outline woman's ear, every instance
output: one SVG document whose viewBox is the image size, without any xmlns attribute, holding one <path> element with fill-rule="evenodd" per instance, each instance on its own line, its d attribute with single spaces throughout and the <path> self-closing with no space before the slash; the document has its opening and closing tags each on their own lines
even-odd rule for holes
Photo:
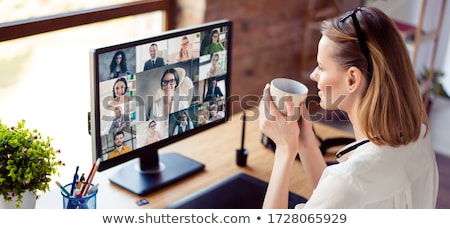
<svg viewBox="0 0 450 229">
<path fill-rule="evenodd" d="M 358 87 L 359 88 L 362 83 L 363 74 L 359 68 L 352 66 L 347 71 L 347 81 L 348 91 L 351 92 L 355 91 Z"/>
</svg>

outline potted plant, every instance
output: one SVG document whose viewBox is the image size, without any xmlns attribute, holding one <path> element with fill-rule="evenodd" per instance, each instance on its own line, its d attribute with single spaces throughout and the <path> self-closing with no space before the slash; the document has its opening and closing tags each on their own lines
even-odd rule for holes
<svg viewBox="0 0 450 229">
<path fill-rule="evenodd" d="M 57 155 L 61 151 L 53 148 L 50 143 L 53 140 L 49 137 L 43 137 L 36 129 L 32 130 L 25 128 L 25 121 L 23 120 L 17 123 L 17 126 L 9 127 L 3 124 L 0 118 L 0 201 L 15 203 L 15 208 L 20 208 L 25 194 L 31 192 L 34 197 L 34 204 L 41 194 L 50 190 L 51 175 L 59 175 L 58 168 L 64 165 L 61 161 L 57 159 Z"/>
<path fill-rule="evenodd" d="M 432 99 L 436 97 L 440 97 L 449 99 L 450 98 L 448 94 L 445 90 L 441 82 L 440 83 L 440 78 L 444 76 L 444 72 L 443 72 L 439 70 L 433 70 L 432 76 L 431 77 L 431 81 L 428 81 L 429 73 L 430 75 L 430 70 L 426 67 L 424 67 L 423 71 L 420 73 L 418 79 L 420 87 L 421 92 L 423 96 L 428 98 L 429 99 L 423 101 L 426 102 L 425 106 L 427 110 L 428 113 L 433 102 Z M 430 90 L 426 90 L 427 87 Z"/>
<path fill-rule="evenodd" d="M 435 96 L 440 96 L 446 98 L 450 98 L 448 94 L 445 90 L 443 86 L 440 81 L 440 78 L 444 76 L 444 72 L 443 72 L 439 70 L 434 70 L 433 73 L 430 90 L 431 94 Z M 420 73 L 420 77 L 419 81 L 420 83 L 424 83 L 428 80 L 427 79 L 429 73 L 429 69 L 425 67 L 423 71 Z"/>
</svg>

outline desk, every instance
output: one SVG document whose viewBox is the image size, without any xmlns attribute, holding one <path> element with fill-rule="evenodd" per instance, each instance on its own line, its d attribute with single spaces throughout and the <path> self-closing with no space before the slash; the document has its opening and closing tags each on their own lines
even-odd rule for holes
<svg viewBox="0 0 450 229">
<path fill-rule="evenodd" d="M 109 182 L 108 177 L 118 170 L 120 166 L 97 173 L 93 183 L 100 183 L 97 199 L 97 208 L 123 208 L 127 209 L 136 208 L 162 208 L 204 188 L 239 172 L 245 173 L 268 182 L 270 177 L 274 155 L 273 151 L 264 147 L 260 141 L 261 135 L 259 128 L 258 114 L 257 110 L 247 110 L 247 123 L 245 137 L 245 147 L 249 152 L 246 167 L 238 167 L 235 162 L 235 150 L 240 148 L 242 123 L 240 119 L 242 114 L 238 113 L 230 117 L 229 121 L 224 124 L 160 149 L 160 153 L 169 152 L 177 152 L 205 164 L 205 170 L 171 185 L 142 197 L 127 191 Z M 293 172 L 291 176 L 291 191 L 306 198 L 311 197 L 312 189 L 309 185 L 300 162 L 294 164 Z M 62 208 L 62 198 L 59 190 L 55 189 L 44 195 L 37 202 L 37 208 Z M 347 137 L 352 136 L 348 133 L 316 122 L 314 127 L 318 135 L 323 138 L 342 136 Z M 150 203 L 140 207 L 136 205 L 135 201 L 145 197 Z M 327 161 L 335 160 L 334 154 L 330 153 L 325 155 Z M 135 159 L 126 163 L 136 163 Z"/>
</svg>

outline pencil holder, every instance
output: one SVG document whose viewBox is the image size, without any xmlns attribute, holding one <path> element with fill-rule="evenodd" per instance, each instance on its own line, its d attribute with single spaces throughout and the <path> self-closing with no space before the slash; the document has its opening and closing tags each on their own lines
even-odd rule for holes
<svg viewBox="0 0 450 229">
<path fill-rule="evenodd" d="M 94 188 L 95 190 L 87 193 L 90 193 L 86 195 L 81 197 L 76 197 L 68 195 L 62 191 L 61 190 L 61 194 L 63 199 L 63 209 L 96 209 L 96 198 L 98 190 L 98 189 L 93 187 L 95 186 L 91 184 L 90 189 Z M 68 184 L 64 186 L 64 189 L 70 192 L 71 186 L 73 184 Z"/>
</svg>

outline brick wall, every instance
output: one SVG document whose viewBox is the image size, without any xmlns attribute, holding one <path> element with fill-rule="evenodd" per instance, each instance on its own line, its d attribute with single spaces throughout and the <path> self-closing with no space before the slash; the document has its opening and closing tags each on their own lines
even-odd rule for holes
<svg viewBox="0 0 450 229">
<path fill-rule="evenodd" d="M 232 85 L 231 90 L 232 95 L 240 95 L 241 101 L 233 103 L 233 113 L 238 112 L 245 108 L 256 105 L 256 101 L 261 95 L 265 84 L 270 82 L 271 79 L 277 77 L 287 77 L 299 79 L 299 70 L 300 50 L 303 33 L 302 28 L 304 24 L 303 16 L 305 12 L 305 8 L 306 0 L 285 0 L 281 1 L 265 0 L 231 0 L 223 1 L 207 0 L 205 16 L 204 18 L 205 22 L 221 19 L 229 19 L 233 21 L 234 30 L 233 39 Z"/>
<path fill-rule="evenodd" d="M 179 6 L 183 5 L 181 12 L 178 16 L 177 22 L 178 26 L 194 25 L 198 22 L 197 18 L 201 18 L 205 22 L 226 19 L 232 20 L 234 25 L 232 59 L 232 83 L 231 92 L 234 97 L 239 96 L 239 100 L 233 100 L 233 113 L 239 112 L 244 108 L 257 105 L 257 101 L 261 96 L 264 86 L 276 77 L 286 77 L 296 79 L 306 84 L 312 94 L 316 93 L 316 84 L 308 78 L 310 70 L 300 73 L 300 61 L 305 23 L 306 8 L 308 0 L 228 0 L 224 1 L 214 0 L 178 0 Z M 310 42 L 313 44 L 308 51 L 313 53 L 311 58 L 315 58 L 317 42 Z M 317 5 L 330 4 L 330 0 L 316 0 Z M 192 12 L 204 13 L 205 15 L 193 16 Z M 318 39 L 321 35 L 317 33 L 314 37 Z"/>
</svg>

